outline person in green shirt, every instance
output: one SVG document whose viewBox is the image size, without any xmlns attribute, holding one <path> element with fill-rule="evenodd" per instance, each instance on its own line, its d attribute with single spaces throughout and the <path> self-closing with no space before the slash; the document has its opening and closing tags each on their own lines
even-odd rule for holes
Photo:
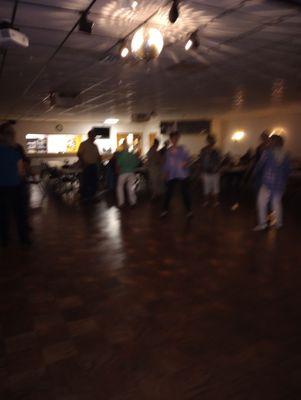
<svg viewBox="0 0 301 400">
<path fill-rule="evenodd" d="M 117 171 L 119 175 L 117 185 L 117 194 L 118 206 L 121 207 L 124 205 L 124 188 L 126 184 L 128 198 L 131 206 L 135 205 L 137 200 L 135 190 L 135 171 L 139 164 L 139 160 L 137 156 L 133 153 L 129 151 L 128 146 L 126 140 L 123 144 L 123 149 L 117 156 Z"/>
</svg>

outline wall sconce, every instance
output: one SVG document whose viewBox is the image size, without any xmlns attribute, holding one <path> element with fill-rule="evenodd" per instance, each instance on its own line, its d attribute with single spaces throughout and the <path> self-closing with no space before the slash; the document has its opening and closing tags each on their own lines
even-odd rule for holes
<svg viewBox="0 0 301 400">
<path fill-rule="evenodd" d="M 237 131 L 235 132 L 234 132 L 231 138 L 232 141 L 237 142 L 241 141 L 245 136 L 245 132 L 243 131 Z"/>
</svg>

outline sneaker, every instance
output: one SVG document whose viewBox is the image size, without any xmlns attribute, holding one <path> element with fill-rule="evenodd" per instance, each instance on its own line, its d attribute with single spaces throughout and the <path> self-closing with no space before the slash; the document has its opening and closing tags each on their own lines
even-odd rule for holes
<svg viewBox="0 0 301 400">
<path fill-rule="evenodd" d="M 267 224 L 263 224 L 261 225 L 254 226 L 256 227 L 252 230 L 255 231 L 262 231 L 266 229 L 267 229 Z"/>
<path fill-rule="evenodd" d="M 160 214 L 160 218 L 164 218 L 168 215 L 168 211 L 164 211 Z"/>
<path fill-rule="evenodd" d="M 32 246 L 33 242 L 32 239 L 31 239 L 27 237 L 25 238 L 20 239 L 20 244 L 23 246 L 28 247 Z"/>
<path fill-rule="evenodd" d="M 0 248 L 6 248 L 8 245 L 8 240 L 0 240 Z"/>
<path fill-rule="evenodd" d="M 239 203 L 236 203 L 232 205 L 231 209 L 232 211 L 236 211 L 239 207 Z"/>
</svg>

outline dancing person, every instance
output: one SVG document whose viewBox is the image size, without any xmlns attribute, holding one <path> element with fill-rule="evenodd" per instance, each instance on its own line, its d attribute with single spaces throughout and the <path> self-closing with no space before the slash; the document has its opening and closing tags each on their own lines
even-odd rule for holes
<svg viewBox="0 0 301 400">
<path fill-rule="evenodd" d="M 216 143 L 216 138 L 212 135 L 207 135 L 207 145 L 201 150 L 200 157 L 200 162 L 202 174 L 204 195 L 204 201 L 203 205 L 205 206 L 209 205 L 212 196 L 213 201 L 213 205 L 216 206 L 219 204 L 220 180 L 221 156 L 219 150 L 215 147 Z"/>
<path fill-rule="evenodd" d="M 162 157 L 163 158 L 164 158 L 169 147 L 170 143 L 169 139 L 168 139 L 164 141 L 164 145 L 163 146 L 159 151 Z"/>
<path fill-rule="evenodd" d="M 91 200 L 96 194 L 98 188 L 99 170 L 99 166 L 102 160 L 101 159 L 97 145 L 94 143 L 96 138 L 96 133 L 93 129 L 88 132 L 88 139 L 80 144 L 77 154 L 81 164 L 82 168 L 82 173 L 80 185 L 80 190 L 81 196 L 83 200 Z"/>
<path fill-rule="evenodd" d="M 163 170 L 166 182 L 166 190 L 162 214 L 161 212 L 161 217 L 167 216 L 169 210 L 169 206 L 174 193 L 175 187 L 179 184 L 181 189 L 183 202 L 187 211 L 187 217 L 191 217 L 192 215 L 190 194 L 189 185 L 189 172 L 188 167 L 190 160 L 190 156 L 183 146 L 179 146 L 178 142 L 180 138 L 180 134 L 176 131 L 171 133 L 170 134 L 170 141 L 171 145 L 166 151 L 164 164 L 163 166 Z"/>
<path fill-rule="evenodd" d="M 0 126 L 0 246 L 6 246 L 9 241 L 9 233 L 12 217 L 16 218 L 17 227 L 20 241 L 24 244 L 30 244 L 31 242 L 29 236 L 26 209 L 23 203 L 24 201 L 24 197 L 20 189 L 21 181 L 25 174 L 25 170 L 24 163 L 20 154 L 14 146 L 14 132 L 12 128 L 9 124 L 5 123 Z"/>
<path fill-rule="evenodd" d="M 282 198 L 287 182 L 290 170 L 290 164 L 288 155 L 283 148 L 284 144 L 284 141 L 282 137 L 278 135 L 273 135 L 270 139 L 270 148 L 263 152 L 261 157 L 255 168 L 255 173 L 260 172 L 262 177 L 261 184 L 257 198 L 258 225 L 253 230 L 258 231 L 264 230 L 268 227 L 267 220 L 267 210 L 269 202 L 271 202 L 272 210 L 275 215 L 275 225 L 277 229 L 281 228 L 283 223 L 282 216 Z"/>
<path fill-rule="evenodd" d="M 116 160 L 118 176 L 117 185 L 117 195 L 118 205 L 120 208 L 124 206 L 125 201 L 124 190 L 126 185 L 128 198 L 129 202 L 132 207 L 136 205 L 137 199 L 135 191 L 135 171 L 138 166 L 140 162 L 137 156 L 133 153 L 129 151 L 128 145 L 126 141 L 124 141 L 122 146 L 122 150 L 117 154 L 117 158 Z"/>
<path fill-rule="evenodd" d="M 14 128 L 12 123 L 9 123 L 9 128 L 11 132 L 14 147 L 19 154 L 23 162 L 24 168 L 24 175 L 20 177 L 21 181 L 19 186 L 19 190 L 22 201 L 19 203 L 24 207 L 23 214 L 26 219 L 26 223 L 28 227 L 28 230 L 32 230 L 32 227 L 29 222 L 30 197 L 30 187 L 29 180 L 32 174 L 31 171 L 30 158 L 26 154 L 23 146 L 16 142 L 16 132 Z"/>
<path fill-rule="evenodd" d="M 255 153 L 255 162 L 258 162 L 260 159 L 264 151 L 268 148 L 270 139 L 270 131 L 267 129 L 266 129 L 261 133 L 260 138 L 260 143 L 257 147 Z"/>
<path fill-rule="evenodd" d="M 162 170 L 162 156 L 158 150 L 159 144 L 159 140 L 155 139 L 153 144 L 147 154 L 147 168 L 149 176 L 151 189 L 152 193 L 152 199 L 159 197 L 162 193 L 163 189 Z"/>
<path fill-rule="evenodd" d="M 254 188 L 254 190 L 257 196 L 261 186 L 262 176 L 261 177 L 262 171 L 262 170 L 256 167 L 261 158 L 262 154 L 268 149 L 270 142 L 269 130 L 267 129 L 261 133 L 260 138 L 260 143 L 256 149 L 255 153 L 254 162 L 251 168 L 251 175 L 253 178 L 254 184 L 253 182 Z"/>
<path fill-rule="evenodd" d="M 115 192 L 117 183 L 117 156 L 118 152 L 117 151 L 112 154 L 112 155 L 106 166 L 106 182 L 107 186 L 110 191 Z"/>
</svg>

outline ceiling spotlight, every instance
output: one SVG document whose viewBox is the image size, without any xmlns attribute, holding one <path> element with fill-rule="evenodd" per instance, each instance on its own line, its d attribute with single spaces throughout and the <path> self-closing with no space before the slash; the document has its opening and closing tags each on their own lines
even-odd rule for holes
<svg viewBox="0 0 301 400">
<path fill-rule="evenodd" d="M 127 47 L 123 47 L 121 50 L 121 53 L 120 54 L 122 58 L 126 58 L 127 57 L 129 53 L 129 49 Z"/>
<path fill-rule="evenodd" d="M 82 11 L 81 16 L 79 23 L 79 31 L 84 32 L 90 34 L 92 33 L 93 25 L 94 27 L 94 22 L 88 19 L 87 16 L 88 15 L 87 12 L 83 12 Z"/>
<path fill-rule="evenodd" d="M 169 14 L 169 20 L 171 23 L 175 23 L 177 20 L 179 16 L 179 0 L 173 0 L 173 1 Z"/>
<path fill-rule="evenodd" d="M 200 44 L 198 36 L 198 31 L 196 31 L 192 33 L 191 34 L 186 42 L 185 46 L 185 50 L 187 51 L 192 48 L 195 49 L 197 49 L 198 48 Z"/>
<path fill-rule="evenodd" d="M 131 6 L 132 10 L 134 10 L 135 11 L 139 4 L 138 1 L 135 0 L 131 2 Z"/>
<path fill-rule="evenodd" d="M 193 43 L 191 39 L 190 39 L 186 42 L 185 46 L 185 50 L 187 51 L 192 47 Z"/>
<path fill-rule="evenodd" d="M 129 54 L 129 49 L 125 40 L 121 40 L 120 43 L 120 55 L 122 58 L 126 58 Z"/>
</svg>

